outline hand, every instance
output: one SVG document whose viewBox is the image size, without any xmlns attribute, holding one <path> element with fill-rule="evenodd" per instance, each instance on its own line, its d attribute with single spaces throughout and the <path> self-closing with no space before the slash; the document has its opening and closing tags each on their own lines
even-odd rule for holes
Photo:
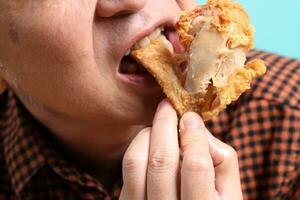
<svg viewBox="0 0 300 200">
<path fill-rule="evenodd" d="M 147 128 L 141 131 L 132 142 L 124 155 L 123 164 L 123 176 L 124 184 L 121 193 L 120 200 L 142 200 L 146 199 L 151 200 L 174 200 L 178 199 L 191 200 L 211 200 L 215 199 L 234 200 L 242 199 L 237 156 L 235 151 L 229 146 L 213 137 L 205 127 L 200 117 L 196 114 L 191 112 L 184 115 L 180 121 L 179 141 L 178 142 L 177 119 L 176 112 L 165 99 L 159 106 L 154 119 L 152 128 Z M 179 145 L 182 151 L 183 161 L 179 160 Z"/>
</svg>

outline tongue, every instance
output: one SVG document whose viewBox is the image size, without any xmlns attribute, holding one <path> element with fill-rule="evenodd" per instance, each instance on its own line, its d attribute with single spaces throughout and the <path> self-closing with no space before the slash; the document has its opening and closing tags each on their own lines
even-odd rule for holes
<svg viewBox="0 0 300 200">
<path fill-rule="evenodd" d="M 183 46 L 180 42 L 178 34 L 174 31 L 166 31 L 166 35 L 169 41 L 172 43 L 175 53 L 182 53 L 184 51 L 184 47 Z"/>
</svg>

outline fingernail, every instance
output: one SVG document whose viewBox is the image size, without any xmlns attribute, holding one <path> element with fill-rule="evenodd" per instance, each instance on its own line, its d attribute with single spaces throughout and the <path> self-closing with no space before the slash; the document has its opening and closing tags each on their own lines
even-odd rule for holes
<svg viewBox="0 0 300 200">
<path fill-rule="evenodd" d="M 182 121 L 180 129 L 181 131 L 184 130 L 198 129 L 199 128 L 202 126 L 202 121 L 199 115 L 193 112 L 187 112 L 189 113 L 185 113 L 182 118 Z"/>
</svg>

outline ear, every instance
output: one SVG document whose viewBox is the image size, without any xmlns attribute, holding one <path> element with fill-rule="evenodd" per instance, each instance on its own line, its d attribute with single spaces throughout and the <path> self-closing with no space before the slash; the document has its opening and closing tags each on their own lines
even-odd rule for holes
<svg viewBox="0 0 300 200">
<path fill-rule="evenodd" d="M 0 76 L 0 95 L 3 94 L 3 93 L 6 89 L 7 88 L 7 84 L 5 80 Z"/>
</svg>

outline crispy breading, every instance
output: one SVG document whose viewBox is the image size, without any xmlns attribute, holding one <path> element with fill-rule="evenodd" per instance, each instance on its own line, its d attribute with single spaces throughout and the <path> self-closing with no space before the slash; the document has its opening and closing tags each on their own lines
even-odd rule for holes
<svg viewBox="0 0 300 200">
<path fill-rule="evenodd" d="M 240 95 L 246 90 L 250 88 L 250 84 L 252 79 L 265 73 L 265 68 L 264 63 L 260 60 L 254 60 L 246 64 L 245 69 L 237 69 L 229 78 L 228 85 L 218 88 L 210 85 L 206 94 L 204 97 L 199 94 L 191 94 L 186 91 L 181 84 L 172 67 L 177 63 L 174 61 L 173 56 L 160 40 L 155 40 L 148 46 L 138 50 L 134 50 L 131 55 L 134 59 L 145 67 L 154 77 L 162 88 L 164 92 L 175 108 L 179 116 L 182 116 L 185 112 L 192 111 L 196 112 L 202 116 L 204 120 L 208 120 L 217 114 L 233 101 L 237 100 Z"/>
<path fill-rule="evenodd" d="M 190 29 L 192 29 L 192 24 L 193 20 L 198 16 L 208 16 L 208 15 L 212 17 L 211 27 L 212 31 L 216 31 L 229 36 L 228 42 L 229 48 L 243 47 L 249 50 L 253 48 L 254 40 L 254 28 L 250 23 L 248 15 L 240 4 L 231 2 L 230 0 L 208 0 L 207 4 L 202 6 L 196 7 L 195 9 L 188 11 L 183 11 L 179 21 L 176 27 L 178 34 L 179 32 L 180 40 L 187 50 L 194 38 L 194 36 L 190 34 Z M 237 25 L 233 27 L 229 25 L 233 23 Z"/>
<path fill-rule="evenodd" d="M 157 81 L 162 88 L 164 92 L 173 105 L 177 111 L 180 116 L 186 111 L 186 105 L 184 105 L 184 101 L 186 94 L 187 96 L 187 91 L 183 88 L 172 66 L 176 64 L 171 53 L 160 40 L 154 40 L 147 46 L 141 49 L 132 51 L 131 56 L 148 70 Z"/>
<path fill-rule="evenodd" d="M 236 101 L 242 93 L 251 88 L 251 83 L 252 79 L 258 77 L 262 75 L 266 72 L 266 68 L 262 60 L 256 59 L 251 61 L 246 64 L 245 68 L 239 68 L 235 70 L 233 74 L 230 75 L 228 79 L 228 83 L 226 86 L 218 87 L 210 87 L 204 98 L 205 102 L 201 107 L 200 113 L 204 120 L 208 120 L 219 113 L 221 111 L 227 107 L 232 101 Z"/>
<path fill-rule="evenodd" d="M 234 100 L 235 102 L 243 92 L 250 88 L 252 79 L 262 75 L 267 70 L 262 60 L 254 60 L 249 62 L 244 66 L 232 66 L 233 71 L 226 75 L 226 82 L 216 83 L 211 81 L 204 93 L 198 92 L 188 92 L 184 87 L 182 78 L 178 73 L 178 55 L 173 55 L 160 40 L 154 40 L 147 46 L 137 50 L 132 51 L 131 55 L 134 59 L 145 67 L 154 77 L 163 89 L 163 91 L 174 106 L 179 116 L 188 111 L 192 111 L 196 112 L 202 116 L 204 120 L 208 120 L 215 116 Z M 216 32 L 227 38 L 226 47 L 229 51 L 241 48 L 246 52 L 250 50 L 253 46 L 253 28 L 250 24 L 248 15 L 244 10 L 241 5 L 232 2 L 228 0 L 209 0 L 206 5 L 198 7 L 191 11 L 187 11 L 183 13 L 177 25 L 177 30 L 181 41 L 189 54 L 193 53 L 193 56 L 197 56 L 196 52 L 189 52 L 192 43 L 195 37 L 191 31 L 193 28 L 193 20 L 199 16 L 211 16 L 209 23 L 210 26 L 209 31 Z"/>
</svg>

